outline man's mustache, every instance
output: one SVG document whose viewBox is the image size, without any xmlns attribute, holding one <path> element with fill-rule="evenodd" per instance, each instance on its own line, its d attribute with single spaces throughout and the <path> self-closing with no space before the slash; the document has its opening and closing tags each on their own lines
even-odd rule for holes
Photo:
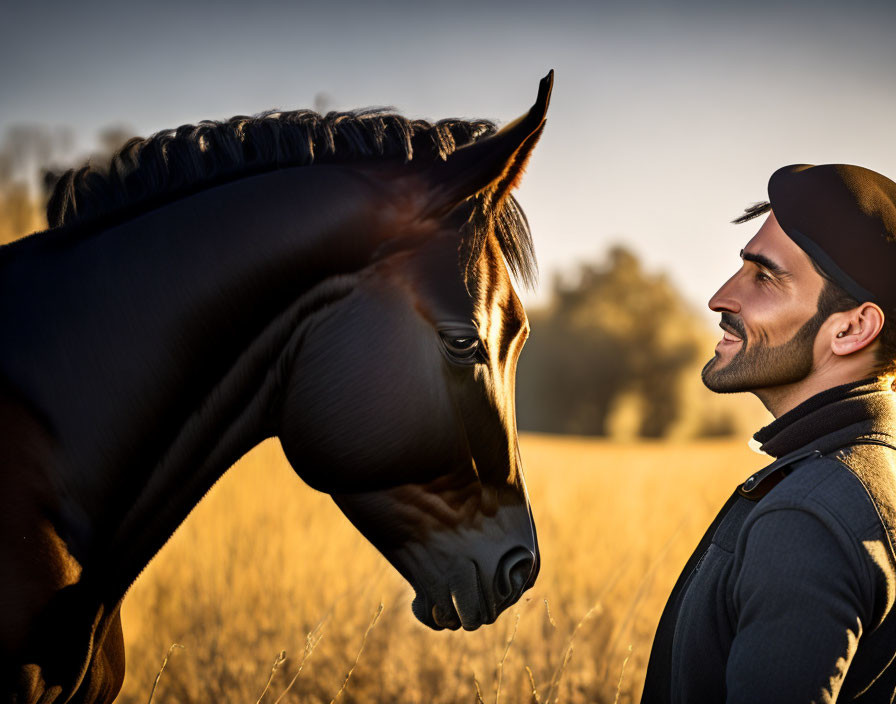
<svg viewBox="0 0 896 704">
<path fill-rule="evenodd" d="M 746 332 L 741 320 L 728 312 L 721 312 L 721 327 L 727 328 L 741 339 L 746 344 Z"/>
</svg>

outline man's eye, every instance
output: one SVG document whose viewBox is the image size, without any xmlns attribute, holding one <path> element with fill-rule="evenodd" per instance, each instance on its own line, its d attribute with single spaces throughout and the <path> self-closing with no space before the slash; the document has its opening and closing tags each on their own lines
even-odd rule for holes
<svg viewBox="0 0 896 704">
<path fill-rule="evenodd" d="M 757 271 L 755 278 L 758 281 L 764 283 L 770 282 L 774 279 L 763 271 Z"/>
</svg>

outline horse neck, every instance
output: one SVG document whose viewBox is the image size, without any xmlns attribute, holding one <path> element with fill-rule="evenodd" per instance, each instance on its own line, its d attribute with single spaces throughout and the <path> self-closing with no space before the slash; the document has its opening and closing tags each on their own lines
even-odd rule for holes
<svg viewBox="0 0 896 704">
<path fill-rule="evenodd" d="M 124 589 L 208 489 L 233 462 L 270 433 L 269 412 L 277 391 L 277 363 L 317 306 L 351 291 L 353 274 L 367 266 L 376 248 L 376 228 L 371 226 L 375 189 L 353 171 L 332 166 L 279 171 L 239 181 L 194 195 L 102 232 L 68 240 L 52 232 L 33 238 L 4 259 L 0 288 L 0 321 L 13 345 L 3 345 L 1 372 L 45 422 L 56 443 L 54 466 L 49 470 L 60 504 L 54 517 L 71 540 L 71 550 L 85 567 L 121 557 L 122 549 L 134 557 L 116 578 Z"/>
<path fill-rule="evenodd" d="M 100 575 L 113 598 L 119 598 L 192 509 L 229 467 L 260 441 L 275 434 L 283 373 L 292 368 L 292 361 L 317 314 L 354 291 L 358 276 L 348 274 L 329 278 L 310 288 L 272 321 L 250 344 L 189 417 L 155 466 L 124 514 L 120 514 L 105 540 L 96 545 L 96 561 L 101 564 Z M 106 566 L 114 563 L 117 567 L 110 571 Z"/>
</svg>

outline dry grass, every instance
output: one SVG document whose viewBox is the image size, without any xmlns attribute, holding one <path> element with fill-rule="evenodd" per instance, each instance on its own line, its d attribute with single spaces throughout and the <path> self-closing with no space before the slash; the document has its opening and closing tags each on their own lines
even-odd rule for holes
<svg viewBox="0 0 896 704">
<path fill-rule="evenodd" d="M 638 702 L 653 631 L 678 571 L 734 485 L 763 463 L 740 440 L 681 444 L 612 444 L 600 441 L 529 435 L 520 439 L 544 561 L 538 584 L 492 626 L 473 633 L 432 632 L 417 623 L 410 612 L 411 589 L 343 517 L 328 498 L 305 487 L 291 470 L 274 442 L 259 447 L 232 469 L 195 510 L 132 588 L 122 609 L 129 670 L 119 702 L 146 702 L 167 652 L 170 656 L 153 696 L 154 704 L 205 702 L 329 702 L 522 703 Z M 172 642 L 185 646 L 169 652 Z"/>
</svg>

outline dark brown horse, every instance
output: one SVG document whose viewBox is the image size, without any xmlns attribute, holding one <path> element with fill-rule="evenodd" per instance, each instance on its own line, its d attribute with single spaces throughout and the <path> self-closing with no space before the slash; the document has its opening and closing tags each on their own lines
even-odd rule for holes
<svg viewBox="0 0 896 704">
<path fill-rule="evenodd" d="M 491 123 L 448 120 L 431 124 L 377 111 L 319 114 L 300 111 L 189 126 L 126 144 L 104 171 L 88 166 L 61 177 L 48 204 L 49 230 L 0 248 L 0 681 L 5 700 L 20 702 L 111 702 L 120 689 L 125 666 L 118 606 L 129 586 L 223 471 L 262 439 L 277 435 L 292 466 L 308 484 L 331 495 L 345 514 L 416 589 L 413 612 L 429 628 L 472 629 L 491 622 L 533 584 L 540 566 L 537 543 L 518 455 L 514 406 L 515 366 L 529 327 L 504 263 L 525 281 L 535 267 L 526 220 L 510 194 L 543 128 L 553 78 L 543 79 L 534 108 L 497 133 Z"/>
</svg>

